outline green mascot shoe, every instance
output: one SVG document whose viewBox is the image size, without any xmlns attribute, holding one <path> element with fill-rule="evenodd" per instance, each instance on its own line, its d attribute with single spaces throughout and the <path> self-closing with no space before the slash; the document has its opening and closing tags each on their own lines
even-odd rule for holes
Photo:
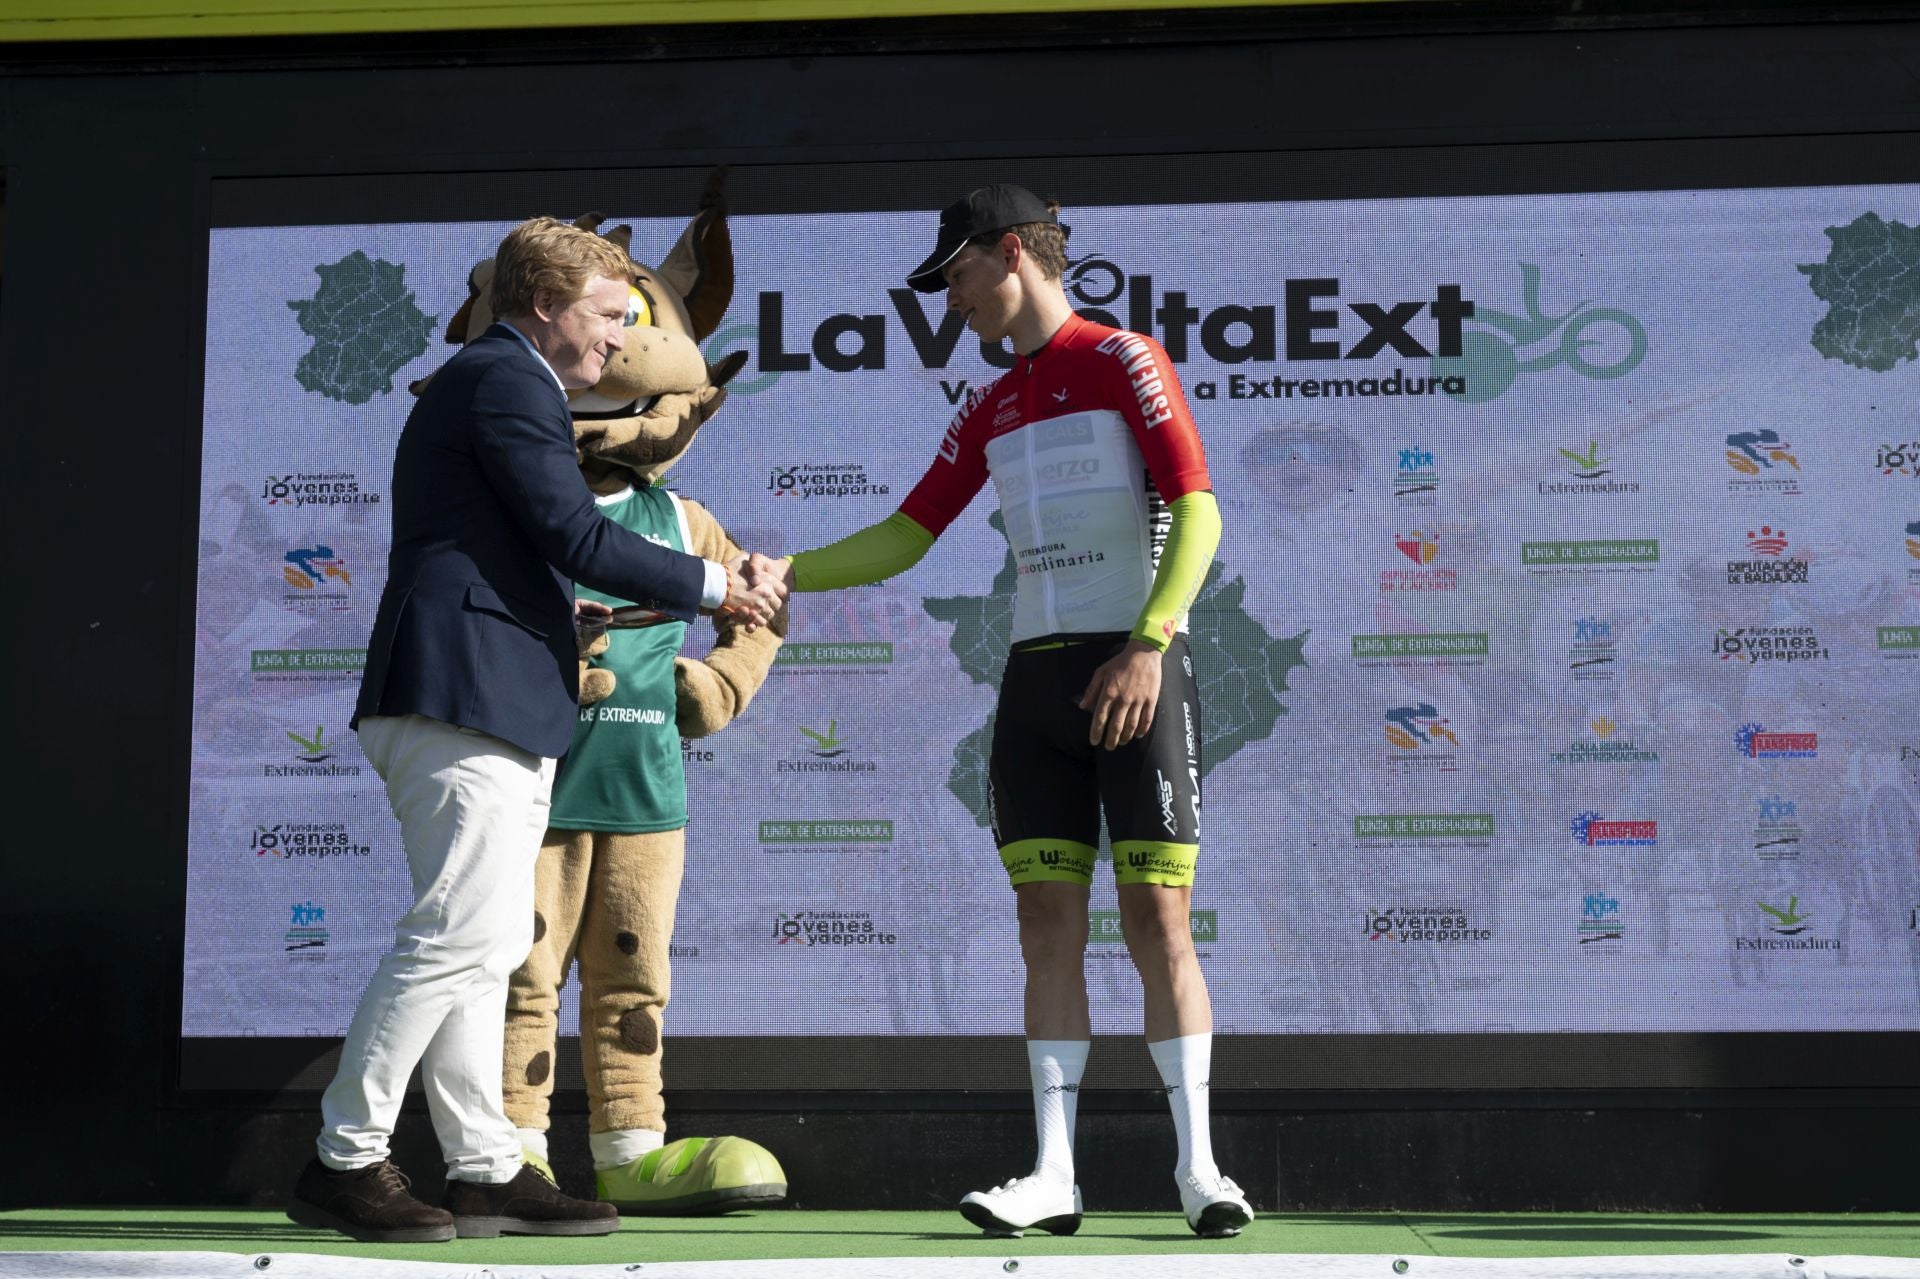
<svg viewBox="0 0 1920 1279">
<path fill-rule="evenodd" d="M 596 1172 L 597 1197 L 630 1215 L 709 1215 L 777 1203 L 787 1196 L 786 1176 L 775 1158 L 765 1148 L 742 1137 L 682 1138 L 625 1165 Z"/>
</svg>

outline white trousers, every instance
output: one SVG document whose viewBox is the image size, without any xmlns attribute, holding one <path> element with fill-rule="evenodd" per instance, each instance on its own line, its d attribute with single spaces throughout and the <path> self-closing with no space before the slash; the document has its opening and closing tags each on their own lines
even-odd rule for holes
<svg viewBox="0 0 1920 1279">
<path fill-rule="evenodd" d="M 321 1160 L 335 1169 L 361 1168 L 385 1159 L 408 1079 L 418 1063 L 428 1107 L 451 1179 L 503 1183 L 520 1169 L 520 1143 L 502 1108 L 502 1046 L 508 978 L 531 951 L 535 863 L 548 818 L 555 762 L 473 730 L 411 715 L 363 718 L 358 729 L 365 756 L 384 780 L 410 865 L 414 900 L 361 998 L 347 1035 L 338 1072 L 322 1098 Z"/>
</svg>

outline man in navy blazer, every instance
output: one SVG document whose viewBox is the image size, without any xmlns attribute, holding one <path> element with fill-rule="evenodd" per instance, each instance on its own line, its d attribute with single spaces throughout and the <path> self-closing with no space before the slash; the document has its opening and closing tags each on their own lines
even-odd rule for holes
<svg viewBox="0 0 1920 1279">
<path fill-rule="evenodd" d="M 530 344 L 504 322 L 466 346 L 429 382 L 399 441 L 393 476 L 393 532 L 388 582 L 376 618 L 355 717 L 417 714 L 481 730 L 540 756 L 559 757 L 569 746 L 576 716 L 578 654 L 574 635 L 574 581 L 690 621 L 706 587 L 702 560 L 657 546 L 601 516 L 579 472 L 564 392 Z"/>
<path fill-rule="evenodd" d="M 533 872 L 556 761 L 571 744 L 578 690 L 574 582 L 689 620 L 701 609 L 726 608 L 758 625 L 777 607 L 784 587 L 758 573 L 766 561 L 725 567 L 655 545 L 602 517 L 577 468 L 566 390 L 594 386 L 630 322 L 631 266 L 619 246 L 557 220 L 540 218 L 518 226 L 499 246 L 491 312 L 505 318 L 459 351 L 428 383 L 398 441 L 392 490 L 393 544 L 353 723 L 401 826 L 416 897 L 361 999 L 347 1036 L 339 1070 L 323 1098 L 319 1154 L 301 1174 L 287 1214 L 371 1242 L 408 1242 L 515 1233 L 594 1235 L 618 1228 L 612 1206 L 569 1198 L 521 1162 L 520 1144 L 501 1107 L 502 1030 L 507 979 L 533 945 Z M 389 1141 L 408 1078 L 417 1062 L 449 1173 L 444 1209 L 415 1200 L 389 1158 Z"/>
</svg>

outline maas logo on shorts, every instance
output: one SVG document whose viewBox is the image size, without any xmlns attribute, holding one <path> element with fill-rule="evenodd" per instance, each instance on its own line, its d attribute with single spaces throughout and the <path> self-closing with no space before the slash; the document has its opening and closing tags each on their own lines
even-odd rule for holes
<svg viewBox="0 0 1920 1279">
<path fill-rule="evenodd" d="M 1171 840 L 1177 835 L 1178 825 L 1174 807 L 1174 787 L 1161 771 L 1156 768 L 1156 776 L 1158 780 L 1158 792 L 1162 816 L 1162 825 Z M 1133 856 L 1142 856 L 1137 853 Z"/>
</svg>

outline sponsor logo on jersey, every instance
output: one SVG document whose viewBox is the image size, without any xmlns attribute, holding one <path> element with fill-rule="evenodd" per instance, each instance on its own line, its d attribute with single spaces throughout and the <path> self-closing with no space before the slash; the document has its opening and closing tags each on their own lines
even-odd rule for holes
<svg viewBox="0 0 1920 1279">
<path fill-rule="evenodd" d="M 958 462 L 961 429 L 969 415 L 991 393 L 991 387 L 975 387 L 968 394 L 965 402 L 948 425 L 938 450 L 940 458 L 948 462 Z M 1018 398 L 1011 395 L 1008 399 Z"/>
<path fill-rule="evenodd" d="M 1109 336 L 1094 348 L 1101 353 L 1114 355 L 1128 374 L 1141 411 L 1146 429 L 1151 430 L 1171 420 L 1173 416 L 1165 379 L 1158 367 L 1152 348 L 1144 338 L 1131 332 L 1122 331 Z"/>
</svg>

